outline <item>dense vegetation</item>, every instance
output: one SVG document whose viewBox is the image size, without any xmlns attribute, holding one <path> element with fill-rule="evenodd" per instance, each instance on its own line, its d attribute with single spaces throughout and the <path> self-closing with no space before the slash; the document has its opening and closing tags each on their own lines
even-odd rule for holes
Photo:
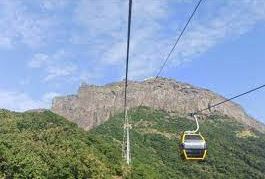
<svg viewBox="0 0 265 179">
<path fill-rule="evenodd" d="M 128 178 L 228 178 L 264 178 L 265 160 L 265 135 L 252 130 L 246 130 L 242 125 L 237 123 L 233 120 L 218 116 L 212 116 L 201 123 L 201 131 L 208 141 L 209 153 L 207 160 L 203 162 L 196 162 L 182 161 L 179 156 L 177 136 L 181 131 L 189 129 L 194 126 L 194 122 L 185 118 L 171 116 L 167 113 L 162 111 L 155 111 L 148 108 L 141 108 L 140 110 L 130 112 L 130 119 L 133 127 L 131 132 L 132 140 L 132 167 L 128 168 L 124 167 L 121 156 L 122 124 L 122 118 L 121 114 L 114 116 L 106 123 L 89 132 L 85 132 L 74 124 L 51 112 L 36 113 L 32 112 L 22 113 L 14 113 L 3 110 L 0 111 L 0 177 L 15 178 L 117 178 L 123 175 L 125 170 Z"/>
<path fill-rule="evenodd" d="M 35 178 L 39 177 L 50 178 L 104 178 L 112 176 L 112 171 L 119 172 L 116 170 L 112 169 L 112 164 L 108 162 L 106 156 L 100 153 L 93 145 L 104 144 L 104 142 L 96 136 L 90 135 L 80 129 L 74 124 L 69 122 L 63 118 L 50 112 L 38 113 L 12 113 L 5 111 L 1 111 L 0 116 L 0 176 L 4 176 L 7 178 Z"/>
</svg>

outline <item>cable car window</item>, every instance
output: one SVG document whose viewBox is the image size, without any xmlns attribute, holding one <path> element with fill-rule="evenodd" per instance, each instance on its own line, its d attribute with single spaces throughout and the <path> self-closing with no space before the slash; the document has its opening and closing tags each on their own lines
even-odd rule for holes
<svg viewBox="0 0 265 179">
<path fill-rule="evenodd" d="M 198 135 L 186 135 L 185 137 L 185 141 L 190 140 L 204 140 Z"/>
</svg>

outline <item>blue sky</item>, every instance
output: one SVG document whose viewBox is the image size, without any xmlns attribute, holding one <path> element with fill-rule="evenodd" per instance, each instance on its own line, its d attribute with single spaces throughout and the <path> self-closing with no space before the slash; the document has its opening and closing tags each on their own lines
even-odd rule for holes
<svg viewBox="0 0 265 179">
<path fill-rule="evenodd" d="M 93 84 L 103 84 L 124 79 L 124 66 L 126 46 L 127 0 L 33 0 L 0 0 L 0 11 L 0 107 L 20 111 L 35 108 L 49 107 L 54 96 L 58 95 L 75 94 L 81 82 Z M 190 83 L 196 86 L 207 88 L 216 92 L 226 97 L 230 97 L 265 83 L 264 76 L 265 58 L 265 1 L 257 0 L 233 0 L 221 1 L 203 0 L 201 5 L 163 72 L 163 76 Z M 134 0 L 133 5 L 130 64 L 129 73 L 129 79 L 141 80 L 155 75 L 162 62 L 187 19 L 197 1 L 193 0 Z M 265 88 L 235 101 L 244 107 L 249 114 L 261 121 L 265 122 Z"/>
</svg>

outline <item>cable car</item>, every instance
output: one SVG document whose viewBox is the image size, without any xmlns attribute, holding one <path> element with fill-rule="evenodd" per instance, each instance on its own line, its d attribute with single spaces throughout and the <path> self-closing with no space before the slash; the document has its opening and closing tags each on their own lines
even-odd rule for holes
<svg viewBox="0 0 265 179">
<path fill-rule="evenodd" d="M 197 133 L 199 130 L 199 125 L 197 117 L 194 113 L 192 116 L 194 117 L 196 122 L 197 126 L 196 130 L 192 131 L 186 131 L 181 134 L 180 139 L 180 147 L 181 157 L 185 160 L 205 160 L 206 155 L 207 151 L 207 144 L 203 136 L 199 133 Z"/>
<path fill-rule="evenodd" d="M 204 160 L 206 156 L 207 150 L 207 145 L 205 140 L 203 136 L 199 133 L 186 133 L 184 132 L 181 136 L 181 142 L 180 147 L 181 153 L 181 157 L 186 160 Z"/>
</svg>

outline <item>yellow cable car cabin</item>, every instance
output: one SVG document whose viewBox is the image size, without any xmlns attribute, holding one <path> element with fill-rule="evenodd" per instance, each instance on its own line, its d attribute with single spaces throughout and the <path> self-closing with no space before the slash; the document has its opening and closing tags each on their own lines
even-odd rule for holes
<svg viewBox="0 0 265 179">
<path fill-rule="evenodd" d="M 181 157 L 186 160 L 204 160 L 206 156 L 207 150 L 207 145 L 205 140 L 203 136 L 199 133 L 188 133 L 184 132 L 181 136 L 181 142 L 180 147 L 181 153 Z"/>
</svg>

